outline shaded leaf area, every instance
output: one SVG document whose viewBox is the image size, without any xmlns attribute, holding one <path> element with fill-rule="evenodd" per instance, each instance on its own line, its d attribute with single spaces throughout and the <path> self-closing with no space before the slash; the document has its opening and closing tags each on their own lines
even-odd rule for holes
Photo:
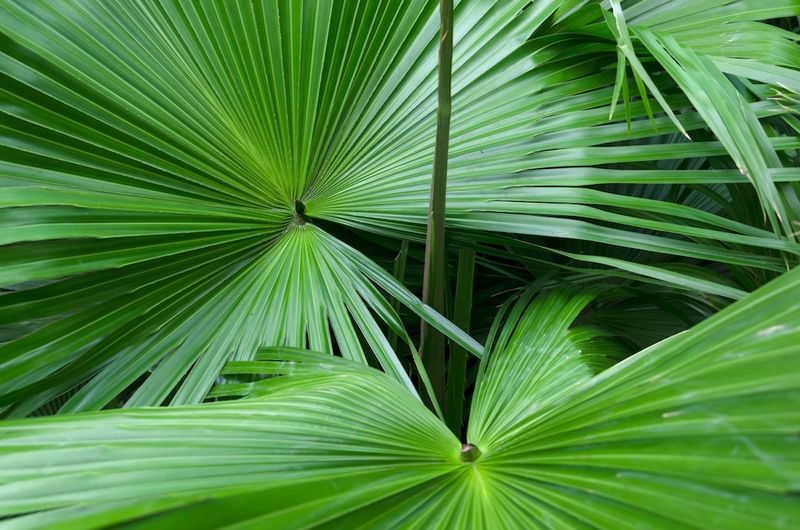
<svg viewBox="0 0 800 530">
<path fill-rule="evenodd" d="M 627 119 L 609 123 L 609 109 L 613 109 L 612 91 L 619 83 L 612 74 L 617 59 L 617 39 L 596 4 L 587 5 L 556 22 L 542 15 L 557 3 L 542 2 L 521 14 L 519 23 L 535 34 L 515 55 L 494 65 L 476 50 L 474 69 L 467 74 L 469 59 L 459 62 L 458 53 L 470 54 L 471 34 L 457 38 L 448 205 L 448 221 L 451 227 L 590 241 L 615 247 L 632 247 L 674 260 L 677 255 L 691 262 L 707 258 L 746 268 L 780 267 L 780 252 L 774 261 L 748 245 L 772 245 L 760 238 L 778 239 L 777 246 L 796 256 L 797 244 L 755 226 L 729 219 L 732 200 L 727 187 L 748 179 L 730 164 L 733 171 L 723 171 L 716 163 L 729 146 L 701 136 L 691 143 L 670 137 L 678 123 L 658 113 L 650 124 L 646 116 L 652 115 L 646 91 L 640 99 L 626 100 Z M 424 168 L 410 168 L 396 176 L 393 193 L 381 191 L 389 185 L 384 177 L 376 175 L 372 185 L 342 192 L 342 209 L 331 211 L 332 201 L 319 214 L 369 230 L 377 224 L 385 225 L 387 234 L 421 222 L 423 202 L 411 200 L 428 188 Z M 677 274 L 669 267 L 608 259 L 602 264 L 691 289 L 699 287 L 735 298 L 742 295 L 691 274 Z M 695 112 L 674 82 L 662 74 L 650 81 L 665 107 L 679 113 L 682 130 L 703 132 L 705 112 Z M 738 2 L 705 29 L 707 35 L 738 29 L 736 18 L 759 17 Z M 687 30 L 696 26 L 684 18 L 685 29 L 678 23 L 689 6 L 677 6 L 669 30 L 691 47 L 700 36 Z M 755 102 L 739 111 L 747 120 L 766 119 L 783 112 L 771 102 Z M 776 31 L 775 40 L 784 40 L 786 55 L 772 58 L 783 65 L 791 61 L 792 36 Z M 640 2 L 635 20 L 647 21 L 641 9 L 672 13 L 660 3 Z M 762 157 L 797 142 L 792 137 L 783 136 Z M 693 12 L 717 12 L 718 3 L 701 1 Z M 720 41 L 714 50 L 706 43 L 706 53 L 727 54 Z M 651 58 L 644 57 L 648 68 L 660 68 Z M 712 197 L 710 203 L 700 209 L 698 201 Z M 652 184 L 637 190 L 630 184 Z M 739 105 L 734 88 L 731 103 Z M 398 194 L 408 198 L 408 202 L 397 201 Z M 603 186 L 602 190 L 574 188 Z M 783 206 L 764 200 L 772 208 Z M 406 204 L 417 204 L 413 213 Z M 555 11 L 570 11 L 565 5 Z"/>
<path fill-rule="evenodd" d="M 461 444 L 418 400 L 388 375 L 345 359 L 287 348 L 261 349 L 260 360 L 229 362 L 226 373 L 265 375 L 261 382 L 217 386 L 217 396 L 251 396 L 231 403 L 161 409 L 143 408 L 4 422 L 0 428 L 0 513 L 21 516 L 0 522 L 0 527 L 102 528 L 116 523 L 151 529 L 179 523 L 202 527 L 276 525 L 287 528 L 420 527 L 629 528 L 645 524 L 658 528 L 794 528 L 800 523 L 796 497 L 800 476 L 797 459 L 800 391 L 797 354 L 800 271 L 790 272 L 687 332 L 660 343 L 593 377 L 590 333 L 564 323 L 595 295 L 562 289 L 508 307 L 505 326 L 495 328 L 495 349 L 484 359 L 468 438 L 478 459 L 460 458 Z M 514 370 L 523 364 L 536 369 Z"/>
<path fill-rule="evenodd" d="M 384 297 L 387 293 L 479 356 L 481 346 L 417 300 L 377 264 L 382 255 L 368 246 L 355 251 L 322 222 L 348 227 L 383 240 L 423 240 L 435 128 L 437 27 L 436 1 L 384 2 L 143 2 L 57 3 L 17 0 L 0 5 L 0 245 L 0 404 L 6 416 L 23 416 L 87 383 L 63 405 L 64 412 L 120 406 L 196 403 L 203 400 L 228 359 L 253 360 L 260 346 L 307 347 L 380 367 L 410 389 L 409 371 L 420 374 L 413 343 Z M 617 283 L 622 289 L 593 303 L 594 322 L 622 334 L 629 352 L 682 329 L 795 265 L 800 248 L 790 233 L 797 228 L 797 119 L 789 114 L 797 101 L 796 35 L 757 20 L 799 14 L 794 2 L 628 1 L 625 6 L 557 0 L 494 2 L 463 0 L 454 10 L 453 100 L 447 214 L 451 242 L 476 247 L 482 268 L 510 282 L 478 299 L 474 330 L 486 330 L 505 287 L 517 288 L 552 271 L 569 283 Z M 666 332 L 621 332 L 619 313 L 639 307 L 672 318 Z M 410 354 L 398 355 L 384 336 L 390 331 L 402 336 Z M 722 134 L 739 121 L 747 130 Z"/>
</svg>

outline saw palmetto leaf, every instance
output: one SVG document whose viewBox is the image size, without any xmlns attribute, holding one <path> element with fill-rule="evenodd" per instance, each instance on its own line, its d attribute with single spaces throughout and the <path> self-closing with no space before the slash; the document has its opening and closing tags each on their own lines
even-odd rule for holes
<svg viewBox="0 0 800 530">
<path fill-rule="evenodd" d="M 215 391 L 217 398 L 250 397 L 231 402 L 158 409 L 144 408 L 2 422 L 0 435 L 0 513 L 16 517 L 0 522 L 0 527 L 104 528 L 117 523 L 149 529 L 181 524 L 199 528 L 278 526 L 288 528 L 420 527 L 621 528 L 646 525 L 656 528 L 793 528 L 800 523 L 796 496 L 800 475 L 797 460 L 800 384 L 797 354 L 800 271 L 793 271 L 697 326 L 595 375 L 590 356 L 596 332 L 568 324 L 596 294 L 562 289 L 547 295 L 527 296 L 509 312 L 485 363 L 473 406 L 468 438 L 477 448 L 466 447 L 402 385 L 388 375 L 348 360 L 286 347 L 261 350 L 256 360 L 229 362 L 226 374 L 262 374 L 258 382 L 221 384 Z"/>
<path fill-rule="evenodd" d="M 659 343 L 594 377 L 588 365 L 580 360 L 588 351 L 566 332 L 558 312 L 575 314 L 585 303 L 587 295 L 552 296 L 528 309 L 515 329 L 551 322 L 532 337 L 521 334 L 498 353 L 499 363 L 490 361 L 473 405 L 469 439 L 481 449 L 483 466 L 497 470 L 497 481 L 510 491 L 530 486 L 527 494 L 543 500 L 536 517 L 554 521 L 568 513 L 567 526 L 603 526 L 626 527 L 648 523 L 657 527 L 725 528 L 789 528 L 798 523 L 795 494 L 800 474 L 795 457 L 797 449 L 796 429 L 800 422 L 795 404 L 799 394 L 797 371 L 797 350 L 792 337 L 797 331 L 797 298 L 792 294 L 799 276 L 796 271 L 691 330 Z M 513 364 L 536 367 L 528 372 L 513 368 L 506 352 L 519 356 Z M 529 384 L 507 387 L 502 383 L 508 378 L 525 378 Z"/>
<path fill-rule="evenodd" d="M 127 400 L 127 405 L 200 402 L 229 358 L 249 358 L 260 345 L 306 346 L 363 362 L 370 356 L 413 389 L 400 360 L 387 343 L 376 321 L 389 319 L 391 329 L 399 326 L 383 299 L 358 270 L 338 255 L 324 232 L 306 223 L 305 206 L 312 180 L 332 162 L 328 147 L 349 136 L 332 134 L 345 121 L 362 118 L 364 106 L 384 84 L 397 49 L 384 46 L 386 37 L 401 49 L 434 38 L 420 24 L 431 17 L 431 3 L 411 3 L 398 10 L 377 9 L 378 3 L 332 10 L 332 5 L 285 3 L 196 5 L 187 3 L 77 5 L 18 2 L 0 8 L 4 42 L 2 60 L 3 83 L 3 221 L 2 285 L 15 286 L 46 279 L 45 284 L 13 289 L 3 300 L 3 325 L 37 318 L 42 323 L 34 333 L 0 347 L 4 375 L 0 387 L 9 415 L 26 414 L 64 390 L 92 376 L 94 380 L 68 402 L 63 411 L 95 409 L 111 403 L 144 374 L 150 375 Z M 365 17 L 394 34 L 376 39 L 369 25 L 352 26 Z M 334 73 L 373 80 L 343 87 Z M 441 320 L 438 326 L 454 326 L 425 310 L 423 317 Z"/>
<path fill-rule="evenodd" d="M 375 502 L 377 496 L 389 496 L 412 485 L 434 482 L 458 465 L 459 444 L 444 426 L 407 390 L 376 370 L 320 354 L 304 359 L 316 369 L 285 369 L 293 363 L 290 353 L 287 362 L 281 362 L 274 370 L 291 374 L 286 378 L 266 380 L 276 383 L 263 398 L 232 403 L 162 409 L 134 409 L 116 412 L 112 425 L 108 413 L 89 413 L 48 419 L 46 429 L 62 429 L 77 418 L 84 420 L 67 452 L 74 458 L 73 464 L 97 457 L 96 443 L 108 444 L 101 473 L 109 479 L 97 481 L 97 469 L 60 468 L 73 478 L 70 492 L 34 480 L 23 487 L 24 477 L 4 464 L 3 490 L 10 496 L 3 500 L 3 513 L 52 509 L 31 517 L 30 524 L 89 528 L 99 523 L 108 524 L 162 511 L 190 507 L 196 509 L 242 499 L 251 494 L 285 504 L 286 511 L 259 501 L 243 512 L 240 518 L 261 517 L 261 523 L 322 524 L 327 519 L 342 514 L 342 503 Z M 3 431 L 2 444 L 7 451 L 24 441 L 22 432 Z M 4 451 L 3 456 L 22 464 L 44 463 L 35 450 L 16 459 Z M 87 507 L 72 506 L 91 489 L 99 502 Z M 159 447 L 164 450 L 154 461 L 161 470 L 143 464 L 142 458 Z M 107 511 L 111 505 L 120 509 L 116 518 Z M 218 528 L 219 520 L 208 519 L 205 524 Z M 150 482 L 160 473 L 162 480 L 160 486 Z M 412 458 L 428 453 L 416 464 Z M 356 490 L 350 489 L 365 479 Z"/>
</svg>

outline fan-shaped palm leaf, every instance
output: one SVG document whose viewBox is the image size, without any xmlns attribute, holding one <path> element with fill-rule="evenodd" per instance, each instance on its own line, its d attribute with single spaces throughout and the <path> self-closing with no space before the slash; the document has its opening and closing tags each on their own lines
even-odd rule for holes
<svg viewBox="0 0 800 530">
<path fill-rule="evenodd" d="M 660 343 L 594 377 L 585 357 L 593 335 L 568 324 L 592 296 L 561 291 L 518 304 L 497 336 L 492 354 L 483 360 L 468 438 L 477 448 L 462 445 L 410 392 L 388 375 L 343 359 L 289 349 L 262 350 L 260 360 L 230 362 L 225 372 L 273 374 L 257 383 L 219 385 L 216 396 L 251 396 L 235 402 L 155 409 L 133 409 L 4 422 L 0 427 L 0 514 L 21 516 L 0 523 L 0 527 L 98 528 L 121 523 L 152 529 L 177 524 L 200 528 L 277 526 L 288 528 L 420 527 L 531 528 L 634 527 L 644 524 L 656 528 L 791 528 L 799 524 L 795 493 L 800 479 L 796 456 L 800 382 L 797 354 L 800 271 L 793 271 L 690 331 Z"/>
<path fill-rule="evenodd" d="M 68 411 L 103 408 L 144 374 L 150 375 L 128 405 L 201 402 L 227 359 L 251 359 L 260 345 L 307 346 L 364 362 L 371 358 L 409 388 L 408 363 L 389 348 L 376 321 L 385 320 L 397 331 L 398 321 L 369 281 L 382 274 L 354 251 L 342 262 L 341 245 L 323 231 L 322 221 L 418 242 L 424 232 L 433 143 L 438 19 L 434 0 L 405 2 L 118 2 L 84 3 L 12 1 L 0 5 L 2 136 L 0 171 L 3 252 L 0 256 L 1 323 L 31 332 L 0 347 L 0 401 L 11 415 L 23 415 L 91 377 L 93 381 L 68 402 Z M 556 240 L 588 240 L 604 248 L 622 247 L 674 256 L 690 266 L 679 268 L 578 252 L 563 255 L 683 289 L 736 298 L 751 286 L 733 286 L 690 268 L 710 259 L 742 275 L 779 272 L 795 262 L 800 248 L 788 234 L 795 216 L 793 188 L 775 188 L 774 180 L 797 181 L 796 174 L 781 172 L 774 150 L 797 148 L 797 138 L 761 133 L 757 120 L 784 113 L 782 104 L 768 100 L 764 83 L 784 83 L 797 76 L 789 51 L 797 48 L 783 29 L 756 26 L 778 49 L 752 53 L 759 65 L 748 69 L 743 48 L 728 49 L 720 36 L 752 27 L 759 18 L 797 14 L 797 5 L 776 0 L 754 9 L 746 2 L 625 2 L 627 23 L 674 79 L 653 73 L 652 80 L 689 135 L 705 129 L 720 114 L 678 90 L 693 88 L 653 42 L 701 62 L 752 80 L 748 102 L 718 74 L 713 92 L 737 100 L 751 136 L 676 143 L 645 143 L 678 131 L 671 118 L 654 115 L 658 133 L 647 120 L 647 97 L 627 104 L 630 121 L 607 122 L 615 85 L 619 41 L 597 3 L 553 0 L 500 2 L 464 0 L 456 7 L 448 228 L 491 245 L 509 233 L 520 246 L 533 241 L 558 251 Z M 678 203 L 588 187 L 643 182 L 671 185 L 748 182 L 737 171 L 662 168 L 663 160 L 704 160 L 729 155 L 748 164 L 764 208 L 782 220 L 770 230 Z M 458 332 L 385 275 L 378 284 L 457 337 Z M 656 64 L 641 47 L 635 52 L 647 68 Z M 460 340 L 478 354 L 481 347 L 462 334 Z M 768 163 L 746 158 L 757 151 Z"/>
</svg>

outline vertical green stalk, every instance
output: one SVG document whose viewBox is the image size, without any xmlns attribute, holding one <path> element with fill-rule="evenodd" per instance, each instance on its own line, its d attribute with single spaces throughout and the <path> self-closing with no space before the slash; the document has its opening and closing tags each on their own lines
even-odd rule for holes
<svg viewBox="0 0 800 530">
<path fill-rule="evenodd" d="M 461 434 L 467 359 L 469 353 L 462 347 L 451 340 L 445 401 L 445 422 L 452 432 L 460 438 Z M 453 322 L 466 332 L 470 332 L 475 255 L 475 250 L 463 247 L 460 251 L 453 316 Z"/>
<path fill-rule="evenodd" d="M 437 125 L 427 229 L 422 300 L 443 315 L 446 311 L 445 284 L 445 220 L 446 186 L 451 108 L 451 80 L 453 37 L 453 0 L 440 0 L 440 41 L 439 52 Z M 443 335 L 423 321 L 421 325 L 421 349 L 424 363 L 437 398 L 441 403 L 444 394 L 445 374 L 445 339 Z"/>
</svg>

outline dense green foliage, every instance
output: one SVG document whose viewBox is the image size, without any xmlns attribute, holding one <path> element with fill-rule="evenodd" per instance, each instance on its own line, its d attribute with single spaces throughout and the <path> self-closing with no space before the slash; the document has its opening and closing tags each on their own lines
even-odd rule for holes
<svg viewBox="0 0 800 530">
<path fill-rule="evenodd" d="M 0 4 L 0 518 L 0 528 L 215 527 L 624 528 L 628 527 L 791 528 L 800 526 L 800 272 L 792 271 L 800 258 L 800 55 L 797 0 L 463 0 L 455 4 L 446 207 L 447 312 L 436 312 L 420 301 L 437 110 L 438 2 L 430 0 L 82 1 L 9 0 Z M 448 337 L 446 380 L 431 383 L 418 352 L 420 319 Z"/>
</svg>

